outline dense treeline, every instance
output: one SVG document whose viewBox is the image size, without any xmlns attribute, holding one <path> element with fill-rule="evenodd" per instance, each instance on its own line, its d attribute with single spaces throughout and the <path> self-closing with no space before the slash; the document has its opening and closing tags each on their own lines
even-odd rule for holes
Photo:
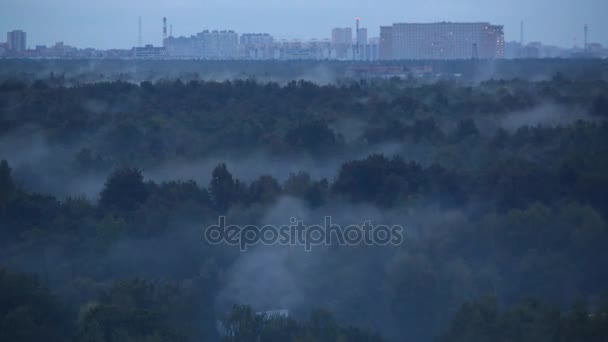
<svg viewBox="0 0 608 342">
<path fill-rule="evenodd" d="M 253 81 L 213 82 L 183 81 L 145 82 L 138 85 L 123 82 L 101 83 L 72 87 L 55 86 L 52 81 L 37 81 L 30 85 L 17 81 L 6 81 L 0 85 L 0 105 L 3 109 L 0 121 L 0 131 L 3 135 L 35 128 L 41 130 L 51 143 L 80 146 L 78 160 L 83 168 L 92 168 L 123 163 L 135 160 L 143 166 L 178 158 L 199 158 L 218 151 L 241 153 L 262 149 L 285 156 L 302 153 L 331 155 L 359 149 L 364 145 L 375 145 L 387 142 L 410 142 L 450 146 L 469 140 L 472 146 L 480 134 L 499 132 L 495 146 L 500 148 L 507 134 L 499 129 L 504 127 L 489 124 L 512 112 L 533 111 L 567 111 L 569 115 L 560 115 L 573 120 L 582 112 L 597 117 L 605 117 L 608 110 L 608 83 L 601 81 L 571 81 L 558 75 L 551 81 L 532 83 L 520 81 L 489 81 L 473 88 L 450 83 L 419 85 L 407 81 L 354 83 L 343 86 L 320 86 L 302 81 L 289 83 L 285 88 L 273 83 L 259 84 Z M 576 139 L 547 129 L 529 132 L 521 131 L 516 134 L 540 134 L 535 143 L 550 143 L 558 139 Z M 541 113 L 519 119 L 533 122 Z M 548 103 L 561 108 L 543 108 Z M 554 152 L 561 153 L 560 146 L 553 146 Z M 520 152 L 521 145 L 509 152 Z"/>
<path fill-rule="evenodd" d="M 197 319 L 204 325 L 204 320 L 211 317 L 201 317 L 192 302 L 196 297 L 171 284 L 152 283 L 137 279 L 118 282 L 108 288 L 101 289 L 97 302 L 91 303 L 80 309 L 76 318 L 34 277 L 0 269 L 0 298 L 2 302 L 0 313 L 0 336 L 3 341 L 142 341 L 193 341 L 192 332 L 198 330 Z M 301 322 L 288 317 L 265 314 L 257 314 L 248 306 L 236 305 L 216 322 L 221 336 L 205 336 L 206 339 L 216 338 L 227 341 L 326 341 L 380 342 L 385 340 L 378 335 L 353 327 L 341 327 L 329 313 L 320 309 L 312 311 L 308 320 Z"/>
<path fill-rule="evenodd" d="M 363 69 L 368 66 L 386 65 L 403 67 L 405 72 L 423 68 L 433 70 L 422 76 L 431 81 L 439 79 L 458 79 L 466 82 L 493 79 L 516 79 L 539 80 L 560 71 L 571 78 L 594 80 L 598 79 L 607 80 L 608 76 L 606 60 L 596 59 L 544 59 L 490 60 L 474 61 L 468 60 L 444 61 L 440 60 L 418 61 L 399 61 L 353 62 L 297 60 L 285 61 L 237 61 L 185 60 L 120 60 L 0 59 L 0 80 L 15 78 L 27 81 L 33 81 L 48 77 L 52 74 L 66 85 L 71 85 L 103 81 L 119 81 L 138 82 L 168 79 L 197 80 L 215 80 L 219 81 L 251 78 L 265 82 L 270 81 L 285 83 L 295 79 L 303 79 L 319 83 L 348 82 L 350 77 L 367 76 L 352 71 L 352 67 Z"/>
<path fill-rule="evenodd" d="M 473 286 L 483 292 L 499 291 L 505 300 L 517 300 L 523 294 L 545 298 L 564 305 L 580 293 L 603 294 L 608 275 L 603 267 L 608 261 L 605 246 L 608 241 L 608 231 L 602 202 L 586 204 L 579 203 L 576 198 L 560 197 L 560 182 L 547 177 L 529 179 L 530 175 L 510 178 L 503 189 L 483 192 L 484 204 L 471 204 L 471 208 L 463 209 L 475 194 L 465 179 L 436 165 L 427 169 L 416 164 L 377 155 L 344 164 L 335 183 L 313 180 L 305 173 L 294 175 L 283 184 L 268 175 L 248 184 L 235 180 L 223 164 L 215 168 L 209 187 L 200 187 L 194 182 L 173 182 L 160 184 L 145 182 L 139 169 L 119 169 L 109 177 L 97 204 L 81 198 L 58 201 L 51 196 L 24 193 L 14 186 L 7 162 L 2 163 L 3 204 L 0 219 L 3 227 L 2 240 L 5 260 L 21 260 L 22 255 L 43 259 L 46 247 L 52 240 L 56 261 L 67 265 L 29 265 L 33 270 L 42 272 L 44 268 L 67 267 L 82 277 L 93 279 L 127 275 L 131 267 L 150 276 L 159 276 L 158 270 L 148 271 L 137 269 L 139 263 L 151 260 L 158 262 L 156 256 L 129 262 L 109 261 L 113 269 L 103 269 L 105 258 L 113 253 L 112 246 L 125 239 L 142 239 L 170 234 L 175 221 L 186 217 L 195 222 L 211 222 L 216 215 L 228 213 L 231 218 L 252 211 L 261 213 L 285 196 L 300 198 L 312 209 L 340 201 L 370 201 L 381 207 L 405 207 L 422 209 L 426 204 L 437 203 L 444 208 L 461 208 L 463 216 L 450 217 L 450 221 L 424 227 L 428 238 L 408 243 L 404 251 L 390 251 L 391 265 L 384 276 L 387 287 L 376 294 L 390 299 L 389 310 L 405 322 L 420 322 L 432 327 L 437 317 L 418 317 L 422 308 L 407 306 L 416 303 L 430 310 L 449 310 L 442 301 L 458 300 L 462 293 L 443 294 L 445 290 L 456 291 L 462 286 Z M 229 251 L 197 248 L 197 239 L 180 251 L 187 254 L 174 260 L 179 266 L 163 273 L 197 282 L 198 290 L 205 289 L 212 292 L 197 293 L 209 303 L 213 303 L 213 292 L 218 290 L 217 272 L 234 261 L 235 255 Z M 386 251 L 362 250 L 356 258 L 345 249 L 332 257 L 362 263 L 364 258 L 372 258 L 370 267 L 383 262 Z M 70 286 L 85 285 L 85 289 L 63 289 L 90 292 L 99 286 L 94 281 L 83 284 L 77 277 Z M 536 198 L 538 186 L 553 189 L 547 198 Z M 191 268 L 203 267 L 208 274 L 199 274 L 192 280 Z M 481 273 L 464 276 L 478 267 L 485 270 Z M 209 306 L 205 315 L 213 318 L 214 310 Z M 349 275 L 344 281 L 358 279 L 357 275 Z M 444 260 L 456 257 L 457 261 L 446 264 Z M 512 192 L 514 188 L 526 189 L 524 193 Z M 330 272 L 337 266 L 323 265 Z M 355 320 L 367 317 L 364 312 L 361 317 L 348 317 Z M 257 223 L 256 215 L 247 218 Z M 220 263 L 206 264 L 218 258 Z"/>
<path fill-rule="evenodd" d="M 361 330 L 355 327 L 341 327 L 335 320 L 330 313 L 319 309 L 312 311 L 308 320 L 304 322 L 299 322 L 291 318 L 270 313 L 255 314 L 250 307 L 235 305 L 231 310 L 221 321 L 221 328 L 224 334 L 222 341 L 230 342 L 247 341 L 323 341 L 380 342 L 384 340 L 381 336 Z"/>
<path fill-rule="evenodd" d="M 606 310 L 601 301 L 608 282 L 608 202 L 608 123 L 608 83 L 557 76 L 545 81 L 489 81 L 474 86 L 447 82 L 424 84 L 411 80 L 379 80 L 323 86 L 301 81 L 282 85 L 250 81 L 212 82 L 100 83 L 68 87 L 49 79 L 36 82 L 5 81 L 0 86 L 0 265 L 8 268 L 0 272 L 0 335 L 8 340 L 147 341 L 225 340 L 230 341 L 334 341 L 427 340 L 592 341 L 605 339 Z M 207 245 L 203 239 L 204 226 L 216 223 L 220 214 L 236 224 L 281 224 L 296 215 L 315 223 L 330 215 L 340 224 L 360 224 L 365 220 L 406 226 L 406 240 L 402 246 L 320 246 L 312 251 L 258 246 L 243 254 L 228 245 Z M 273 170 L 244 172 L 248 166 L 216 163 L 201 169 L 195 180 L 174 176 L 161 181 L 150 176 L 159 165 L 174 166 L 224 154 L 242 158 L 262 152 L 292 164 L 303 159 L 337 166 L 323 178 L 303 169 L 282 177 Z M 93 195 L 42 192 L 37 179 L 59 183 L 103 173 L 103 186 Z M 290 308 L 290 318 L 255 316 L 255 311 Z M 470 301 L 487 294 L 496 298 Z M 537 300 L 517 305 L 528 296 Z M 15 271 L 38 274 L 36 279 Z"/>
<path fill-rule="evenodd" d="M 440 341 L 450 342 L 465 341 L 587 341 L 604 341 L 608 333 L 608 307 L 605 301 L 601 307 L 589 309 L 585 303 L 577 303 L 566 312 L 561 312 L 558 308 L 552 307 L 536 300 L 528 300 L 503 310 L 500 307 L 495 298 L 486 297 L 464 305 L 459 309 L 451 323 L 449 330 L 441 337 Z"/>
</svg>

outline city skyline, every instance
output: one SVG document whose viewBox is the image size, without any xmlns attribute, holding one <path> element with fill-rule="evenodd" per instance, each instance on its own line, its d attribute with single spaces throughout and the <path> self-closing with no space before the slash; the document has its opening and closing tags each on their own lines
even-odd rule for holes
<svg viewBox="0 0 608 342">
<path fill-rule="evenodd" d="M 334 1 L 328 5 L 315 0 L 285 4 L 276 0 L 262 0 L 251 3 L 238 4 L 236 0 L 215 1 L 181 0 L 171 2 L 161 1 L 137 1 L 124 2 L 113 0 L 100 3 L 90 1 L 58 0 L 43 2 L 28 0 L 23 0 L 13 4 L 3 4 L 0 16 L 0 31 L 6 32 L 18 29 L 28 32 L 28 46 L 51 45 L 58 41 L 75 46 L 105 49 L 116 48 L 129 48 L 138 44 L 138 17 L 142 17 L 143 42 L 147 44 L 162 45 L 162 17 L 166 16 L 173 27 L 174 36 L 189 36 L 206 29 L 232 29 L 239 33 L 270 33 L 278 39 L 331 39 L 331 29 L 338 27 L 354 27 L 354 17 L 361 16 L 361 26 L 369 29 L 369 38 L 379 36 L 379 27 L 396 23 L 431 22 L 475 22 L 488 21 L 505 26 L 505 41 L 519 40 L 519 21 L 525 20 L 525 42 L 540 41 L 546 44 L 566 47 L 581 46 L 583 39 L 583 25 L 589 24 L 589 41 L 607 45 L 608 22 L 602 21 L 601 14 L 608 11 L 608 2 L 597 0 L 576 1 L 570 0 L 552 1 L 538 0 L 531 3 L 521 0 L 508 1 L 488 0 L 484 1 L 464 0 L 455 5 L 445 0 L 430 0 L 422 4 L 411 1 L 386 0 L 381 2 L 361 1 Z M 550 3 L 551 17 L 544 12 Z M 527 10 L 517 15 L 512 12 L 520 9 Z M 40 22 L 46 22 L 42 28 Z"/>
</svg>

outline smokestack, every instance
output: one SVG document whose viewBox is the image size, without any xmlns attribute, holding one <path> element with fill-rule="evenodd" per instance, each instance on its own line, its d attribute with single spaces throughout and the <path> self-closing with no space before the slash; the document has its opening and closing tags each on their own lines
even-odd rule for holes
<svg viewBox="0 0 608 342">
<path fill-rule="evenodd" d="M 173 37 L 173 26 L 171 23 L 170 28 L 170 37 Z"/>
<path fill-rule="evenodd" d="M 520 23 L 520 40 L 519 53 L 519 57 L 522 58 L 524 57 L 524 23 L 523 19 Z"/>
<path fill-rule="evenodd" d="M 140 15 L 139 19 L 138 32 L 138 47 L 142 47 L 143 40 L 142 35 L 142 20 Z"/>
<path fill-rule="evenodd" d="M 584 49 L 587 50 L 588 48 L 588 26 L 589 25 L 585 24 L 584 29 Z"/>
<path fill-rule="evenodd" d="M 167 39 L 167 19 L 165 16 L 163 19 L 163 41 Z"/>
<path fill-rule="evenodd" d="M 358 59 L 359 51 L 360 33 L 359 26 L 360 28 L 360 19 L 358 16 L 356 19 L 356 55 Z"/>
</svg>

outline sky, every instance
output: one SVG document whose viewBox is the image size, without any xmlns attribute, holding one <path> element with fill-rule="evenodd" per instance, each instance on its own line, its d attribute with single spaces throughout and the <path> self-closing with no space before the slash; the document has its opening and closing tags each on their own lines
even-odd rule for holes
<svg viewBox="0 0 608 342">
<path fill-rule="evenodd" d="M 589 41 L 608 45 L 608 0 L 0 0 L 0 42 L 6 39 L 5 32 L 15 29 L 22 29 L 28 33 L 28 46 L 51 45 L 59 41 L 82 48 L 129 48 L 137 44 L 138 36 L 138 18 L 142 16 L 143 43 L 160 45 L 162 41 L 162 17 L 166 16 L 175 36 L 189 36 L 206 29 L 232 29 L 239 33 L 269 33 L 279 39 L 290 39 L 329 38 L 332 27 L 354 26 L 354 17 L 361 16 L 361 26 L 369 28 L 369 37 L 377 36 L 381 25 L 389 25 L 396 22 L 482 21 L 505 26 L 505 37 L 506 41 L 519 40 L 520 20 L 525 22 L 525 42 L 540 41 L 546 44 L 568 47 L 583 45 L 583 25 L 589 24 Z"/>
</svg>

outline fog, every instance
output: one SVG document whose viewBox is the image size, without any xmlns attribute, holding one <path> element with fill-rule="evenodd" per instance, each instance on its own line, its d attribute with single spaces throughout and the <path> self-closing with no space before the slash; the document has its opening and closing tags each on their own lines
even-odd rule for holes
<svg viewBox="0 0 608 342">
<path fill-rule="evenodd" d="M 192 160 L 162 160 L 143 167 L 146 179 L 160 183 L 176 180 L 194 180 L 201 186 L 209 185 L 212 169 L 224 162 L 236 178 L 249 183 L 262 175 L 270 175 L 282 183 L 291 175 L 302 171 L 307 173 L 314 179 L 327 179 L 331 181 L 335 178 L 341 165 L 350 160 L 359 160 L 373 154 L 382 154 L 389 157 L 397 156 L 426 165 L 436 162 L 443 154 L 442 150 L 428 143 L 388 142 L 370 145 L 360 139 L 370 124 L 358 119 L 345 118 L 332 124 L 333 131 L 345 138 L 346 149 L 338 156 L 324 157 L 307 154 L 284 156 L 273 155 L 270 151 L 259 149 L 243 154 L 234 151 L 216 152 L 206 157 Z M 0 157 L 7 160 L 13 166 L 16 180 L 28 191 L 52 194 L 60 198 L 83 196 L 96 201 L 108 175 L 114 168 L 129 164 L 108 165 L 84 171 L 75 167 L 80 150 L 103 143 L 102 133 L 97 137 L 88 136 L 86 140 L 65 145 L 51 141 L 38 127 L 28 127 L 7 135 L 0 137 Z M 484 136 L 492 137 L 500 127 L 514 133 L 522 127 L 558 127 L 570 125 L 578 121 L 600 122 L 604 119 L 588 114 L 584 109 L 549 103 L 544 103 L 527 110 L 501 114 L 473 116 L 474 120 Z M 109 109 L 106 104 L 90 100 L 86 102 L 88 110 L 95 113 L 107 113 Z M 446 123 L 443 128 L 446 133 L 455 128 L 454 123 Z"/>
<path fill-rule="evenodd" d="M 292 318 L 302 323 L 316 307 L 328 310 L 340 324 L 378 332 L 389 341 L 431 341 L 446 332 L 461 305 L 491 294 L 505 307 L 528 297 L 545 300 L 566 312 L 579 296 L 595 307 L 605 283 L 607 227 L 604 195 L 607 93 L 605 65 L 600 62 L 552 61 L 539 70 L 530 60 L 486 64 L 487 71 L 461 78 L 348 78 L 344 63 L 141 62 L 48 61 L 39 64 L 10 61 L 0 73 L 0 161 L 0 188 L 0 268 L 37 274 L 68 309 L 78 330 L 106 322 L 89 313 L 96 307 L 108 310 L 108 317 L 126 317 L 161 302 L 154 312 L 163 313 L 176 305 L 188 312 L 166 319 L 194 340 L 217 340 L 216 325 L 236 303 L 250 305 L 253 311 L 288 309 Z M 370 224 L 404 227 L 402 243 L 397 245 L 311 246 L 250 245 L 245 252 L 235 246 L 205 242 L 205 229 L 219 220 L 224 215 L 228 225 L 288 225 L 299 219 L 306 225 L 323 224 L 327 217 L 340 226 Z M 132 279 L 149 283 L 143 289 L 168 284 L 176 288 L 168 300 L 152 290 L 145 299 L 147 291 L 120 282 Z M 468 62 L 438 64 L 442 70 L 473 65 Z M 515 77 L 482 81 L 504 74 Z M 200 329 L 193 332 L 174 321 Z M 107 302 L 113 290 L 118 302 Z"/>
<path fill-rule="evenodd" d="M 599 121 L 602 119 L 589 115 L 584 109 L 570 108 L 555 104 L 547 103 L 536 107 L 531 110 L 511 113 L 500 120 L 500 127 L 510 131 L 514 131 L 522 127 L 528 126 L 535 127 L 535 126 L 550 127 L 566 126 L 574 123 L 577 121 Z"/>
</svg>

